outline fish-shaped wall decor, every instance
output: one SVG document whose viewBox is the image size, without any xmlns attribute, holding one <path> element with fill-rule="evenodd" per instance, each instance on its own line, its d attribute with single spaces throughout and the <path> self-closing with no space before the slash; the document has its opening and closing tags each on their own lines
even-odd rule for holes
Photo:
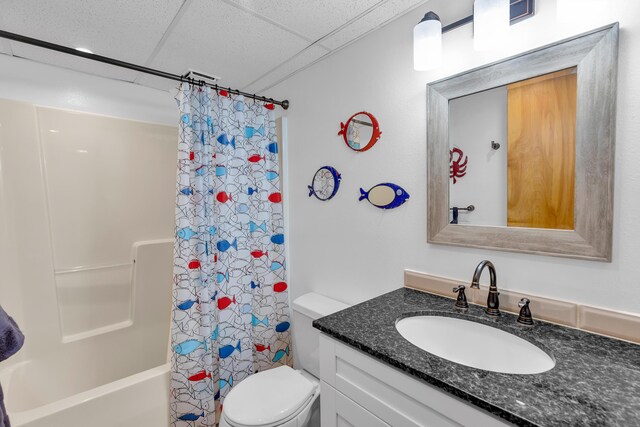
<svg viewBox="0 0 640 427">
<path fill-rule="evenodd" d="M 372 148 L 379 139 L 382 133 L 377 120 L 372 114 L 365 111 L 361 111 L 351 116 L 346 123 L 340 123 L 340 130 L 337 134 L 343 136 L 345 144 L 354 151 L 363 152 Z"/>
<path fill-rule="evenodd" d="M 313 177 L 311 185 L 308 186 L 309 192 L 309 197 L 314 196 L 319 200 L 324 201 L 332 199 L 337 193 L 339 189 L 341 178 L 340 173 L 334 168 L 330 166 L 324 166 L 317 170 Z"/>
<path fill-rule="evenodd" d="M 361 188 L 360 189 L 360 193 L 359 201 L 368 200 L 372 205 L 381 209 L 393 209 L 405 203 L 410 196 L 404 189 L 397 185 L 392 183 L 382 183 L 372 187 L 368 192 Z"/>
</svg>

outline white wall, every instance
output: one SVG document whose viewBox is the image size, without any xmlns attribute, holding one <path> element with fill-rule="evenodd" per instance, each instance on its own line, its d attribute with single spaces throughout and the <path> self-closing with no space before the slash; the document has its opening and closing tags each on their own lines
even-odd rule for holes
<svg viewBox="0 0 640 427">
<path fill-rule="evenodd" d="M 176 104 L 172 96 L 166 92 L 125 82 L 108 79 L 15 57 L 0 54 L 0 98 L 20 101 L 37 105 L 66 109 L 167 125 L 176 126 Z"/>
<path fill-rule="evenodd" d="M 538 15 L 513 27 L 503 46 L 488 54 L 473 51 L 471 25 L 444 34 L 444 67 L 434 72 L 415 72 L 412 67 L 412 28 L 427 10 L 445 8 L 447 0 L 433 0 L 272 89 L 275 95 L 291 99 L 292 106 L 287 115 L 289 119 L 289 170 L 290 174 L 292 291 L 295 297 L 305 292 L 315 291 L 349 303 L 354 303 L 401 287 L 403 269 L 408 268 L 459 279 L 468 283 L 478 262 L 486 257 L 496 263 L 499 287 L 640 314 L 640 199 L 637 192 L 640 187 L 640 119 L 640 6 L 640 2 L 623 0 L 607 1 L 608 8 L 601 13 L 579 12 L 572 24 L 556 23 L 555 0 L 538 0 Z M 426 244 L 426 83 L 440 78 L 613 22 L 621 23 L 617 127 L 613 263 L 604 263 Z M 367 153 L 355 153 L 348 149 L 337 135 L 340 122 L 364 108 L 379 119 L 383 135 L 378 144 Z M 358 200 L 358 187 L 368 187 L 387 180 L 398 183 L 412 195 L 401 208 L 386 212 Z M 306 189 L 316 169 L 324 164 L 334 165 L 343 175 L 340 191 L 332 201 L 324 203 L 309 197 Z"/>
<path fill-rule="evenodd" d="M 466 207 L 473 204 L 475 211 L 459 211 L 458 224 L 467 224 L 501 226 L 507 225 L 507 87 L 503 86 L 494 89 L 451 100 L 449 104 L 449 142 L 451 148 L 457 147 L 462 150 L 467 160 L 465 176 L 457 178 L 455 185 L 451 178 L 449 181 L 450 207 Z M 498 151 L 491 148 L 491 140 L 500 143 Z"/>
</svg>

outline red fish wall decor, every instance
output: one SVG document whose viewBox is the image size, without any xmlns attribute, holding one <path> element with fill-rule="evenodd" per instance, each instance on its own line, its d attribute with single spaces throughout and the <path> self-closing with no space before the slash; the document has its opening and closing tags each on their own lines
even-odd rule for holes
<svg viewBox="0 0 640 427">
<path fill-rule="evenodd" d="M 455 184 L 458 179 L 466 175 L 466 170 L 467 166 L 468 158 L 460 148 L 454 147 L 450 152 L 450 178 L 453 179 L 453 184 Z"/>
<path fill-rule="evenodd" d="M 346 124 L 341 122 L 338 135 L 342 135 L 346 145 L 353 150 L 359 152 L 363 152 L 368 150 L 373 147 L 380 138 L 381 134 L 380 128 L 377 119 L 370 113 L 363 111 L 353 115 L 347 120 Z M 367 138 L 370 130 L 371 136 Z"/>
</svg>

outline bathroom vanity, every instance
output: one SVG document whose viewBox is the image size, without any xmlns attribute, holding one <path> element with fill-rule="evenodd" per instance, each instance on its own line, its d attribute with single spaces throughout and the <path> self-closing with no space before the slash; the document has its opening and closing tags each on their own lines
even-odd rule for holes
<svg viewBox="0 0 640 427">
<path fill-rule="evenodd" d="M 315 321 L 314 326 L 322 332 L 320 347 L 320 367 L 323 427 L 348 425 L 359 426 L 506 426 L 631 426 L 640 424 L 640 346 L 634 344 L 537 320 L 532 328 L 516 323 L 517 316 L 505 312 L 499 317 L 486 316 L 483 307 L 471 304 L 466 312 L 455 309 L 454 300 L 406 288 L 402 288 Z M 420 315 L 451 317 L 488 325 L 523 339 L 547 353 L 555 361 L 555 367 L 545 372 L 534 374 L 507 374 L 469 367 L 437 356 L 421 349 L 403 338 L 396 328 L 397 319 Z M 501 354 L 510 349 L 479 345 L 476 350 L 480 354 Z"/>
</svg>

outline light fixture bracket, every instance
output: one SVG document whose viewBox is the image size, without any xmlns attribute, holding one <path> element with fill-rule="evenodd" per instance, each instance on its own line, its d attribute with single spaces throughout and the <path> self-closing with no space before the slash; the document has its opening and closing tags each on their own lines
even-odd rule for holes
<svg viewBox="0 0 640 427">
<path fill-rule="evenodd" d="M 512 25 L 535 15 L 535 0 L 510 0 L 510 24 Z M 443 27 L 441 32 L 445 33 L 464 25 L 473 22 L 473 14 Z M 426 19 L 426 14 L 424 19 Z"/>
<path fill-rule="evenodd" d="M 434 12 L 432 11 L 430 11 L 426 13 L 423 18 L 419 23 L 431 20 L 435 20 L 440 21 L 440 19 L 438 15 Z"/>
</svg>

